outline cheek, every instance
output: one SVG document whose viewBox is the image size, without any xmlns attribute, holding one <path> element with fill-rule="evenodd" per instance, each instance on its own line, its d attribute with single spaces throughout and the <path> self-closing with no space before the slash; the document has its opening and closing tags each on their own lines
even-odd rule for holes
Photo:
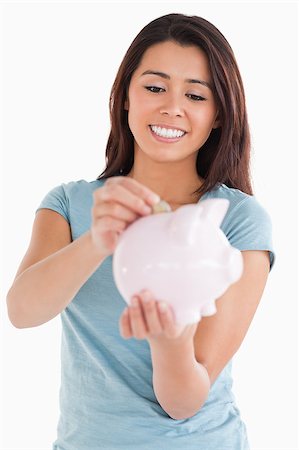
<svg viewBox="0 0 299 450">
<path fill-rule="evenodd" d="M 146 129 L 149 124 L 149 115 L 143 105 L 137 103 L 136 106 L 131 106 L 129 110 L 128 119 L 129 127 L 136 141 L 140 141 L 144 135 Z"/>
<path fill-rule="evenodd" d="M 212 128 L 214 121 L 216 112 L 209 109 L 202 108 L 201 110 L 196 112 L 193 116 L 192 120 L 193 126 L 198 123 L 198 127 L 195 125 L 195 127 L 199 133 L 202 131 L 204 133 Z"/>
<path fill-rule="evenodd" d="M 151 112 L 152 111 L 148 102 L 147 102 L 140 99 L 135 103 L 133 101 L 130 105 L 130 107 L 128 115 L 129 123 L 137 129 L 140 128 L 144 128 L 145 125 L 149 125 L 150 122 Z"/>
<path fill-rule="evenodd" d="M 154 96 L 150 96 L 146 90 L 141 88 L 131 89 L 130 96 L 130 102 L 131 110 L 132 114 L 133 114 L 141 119 L 146 115 L 152 113 L 157 107 L 157 100 Z"/>
<path fill-rule="evenodd" d="M 137 108 L 131 107 L 129 111 L 128 118 L 129 125 L 132 131 L 134 130 L 137 131 L 143 129 L 145 125 L 146 121 L 146 112 L 142 106 L 140 105 L 136 106 L 136 107 Z"/>
</svg>

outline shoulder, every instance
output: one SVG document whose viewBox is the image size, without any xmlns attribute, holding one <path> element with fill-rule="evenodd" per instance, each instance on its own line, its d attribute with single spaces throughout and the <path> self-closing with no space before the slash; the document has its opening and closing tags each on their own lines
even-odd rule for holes
<svg viewBox="0 0 299 450">
<path fill-rule="evenodd" d="M 83 179 L 75 181 L 71 181 L 57 185 L 54 187 L 45 195 L 36 211 L 43 208 L 53 209 L 54 210 L 61 213 L 68 220 L 70 220 L 70 210 L 75 210 L 76 211 L 92 204 L 92 195 L 93 191 L 104 184 L 104 180 L 99 180 L 87 181 Z"/>
<path fill-rule="evenodd" d="M 235 188 L 230 188 L 224 184 L 220 184 L 208 193 L 208 198 L 225 198 L 229 200 L 229 207 L 227 213 L 223 222 L 223 225 L 227 224 L 230 222 L 243 220 L 247 218 L 253 221 L 260 221 L 263 219 L 266 221 L 270 221 L 270 217 L 268 213 L 262 204 L 258 200 L 256 196 L 247 194 L 240 190 Z"/>
<path fill-rule="evenodd" d="M 230 202 L 228 210 L 221 225 L 221 229 L 225 234 L 231 245 L 241 250 L 270 250 L 271 269 L 274 263 L 275 255 L 273 250 L 272 233 L 272 221 L 270 216 L 266 209 L 258 200 L 255 196 L 249 195 L 235 188 L 230 188 L 223 184 L 221 184 L 208 193 L 207 198 L 226 198 Z"/>
<path fill-rule="evenodd" d="M 219 183 L 216 187 L 207 193 L 205 198 L 223 198 L 228 199 L 230 203 L 228 211 L 228 214 L 243 203 L 248 201 L 248 199 L 250 203 L 250 199 L 254 199 L 254 196 L 245 193 L 240 190 L 235 188 L 231 188 L 222 183 L 222 184 Z"/>
<path fill-rule="evenodd" d="M 91 193 L 98 188 L 102 186 L 105 182 L 105 180 L 96 180 L 88 181 L 84 179 L 79 179 L 81 180 L 74 181 L 70 181 L 66 183 L 61 183 L 60 188 L 64 191 L 67 196 L 67 197 L 71 197 L 75 195 L 82 194 L 89 194 Z"/>
</svg>

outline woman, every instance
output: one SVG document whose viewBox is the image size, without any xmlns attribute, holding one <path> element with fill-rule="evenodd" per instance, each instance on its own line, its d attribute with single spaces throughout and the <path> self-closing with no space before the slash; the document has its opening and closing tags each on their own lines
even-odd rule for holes
<svg viewBox="0 0 299 450">
<path fill-rule="evenodd" d="M 164 449 L 241 450 L 249 448 L 246 430 L 232 392 L 231 361 L 243 340 L 259 303 L 274 259 L 271 237 L 271 219 L 252 194 L 249 171 L 250 142 L 243 85 L 231 47 L 216 27 L 200 17 L 170 14 L 151 21 L 134 39 L 121 64 L 112 89 L 110 106 L 111 130 L 106 149 L 106 168 L 96 180 L 89 182 L 82 180 L 57 186 L 48 193 L 37 210 L 30 244 L 7 297 L 10 321 L 18 328 L 37 326 L 50 320 L 60 313 L 62 322 L 62 381 L 60 393 L 60 416 L 57 438 L 52 448 L 57 450 L 136 449 Z M 137 292 L 128 308 L 117 290 L 112 277 L 112 256 L 120 235 L 132 222 L 152 212 L 153 205 L 161 199 L 166 200 L 174 210 L 185 204 L 196 203 L 207 198 L 228 198 L 230 206 L 221 227 L 232 245 L 242 251 L 244 266 L 243 276 L 217 300 L 217 314 L 180 329 L 166 299 L 155 299 L 150 291 Z"/>
</svg>

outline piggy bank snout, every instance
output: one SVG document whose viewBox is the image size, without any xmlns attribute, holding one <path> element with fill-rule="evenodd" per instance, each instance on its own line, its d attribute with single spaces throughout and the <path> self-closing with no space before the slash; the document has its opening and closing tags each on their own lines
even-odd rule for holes
<svg viewBox="0 0 299 450">
<path fill-rule="evenodd" d="M 240 279 L 243 271 L 243 257 L 241 251 L 240 251 L 233 247 L 231 247 L 227 250 L 229 251 L 227 256 L 228 260 L 227 266 L 228 268 L 228 274 L 230 281 L 230 283 L 234 283 Z"/>
</svg>

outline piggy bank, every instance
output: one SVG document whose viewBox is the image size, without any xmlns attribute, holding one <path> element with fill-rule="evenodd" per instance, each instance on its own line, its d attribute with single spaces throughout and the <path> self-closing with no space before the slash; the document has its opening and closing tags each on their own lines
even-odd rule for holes
<svg viewBox="0 0 299 450">
<path fill-rule="evenodd" d="M 209 316 L 216 313 L 215 300 L 221 296 L 231 284 L 235 282 L 241 277 L 243 269 L 243 259 L 240 251 L 231 246 L 220 226 L 229 206 L 229 201 L 225 199 L 207 199 L 194 204 L 183 205 L 174 212 L 166 212 L 143 217 L 132 223 L 121 235 L 113 255 L 113 274 L 116 286 L 126 302 L 130 304 L 132 296 L 143 289 L 148 289 L 153 293 L 155 300 L 163 300 L 171 306 L 175 315 L 176 323 L 183 325 L 199 322 L 202 316 Z"/>
</svg>

